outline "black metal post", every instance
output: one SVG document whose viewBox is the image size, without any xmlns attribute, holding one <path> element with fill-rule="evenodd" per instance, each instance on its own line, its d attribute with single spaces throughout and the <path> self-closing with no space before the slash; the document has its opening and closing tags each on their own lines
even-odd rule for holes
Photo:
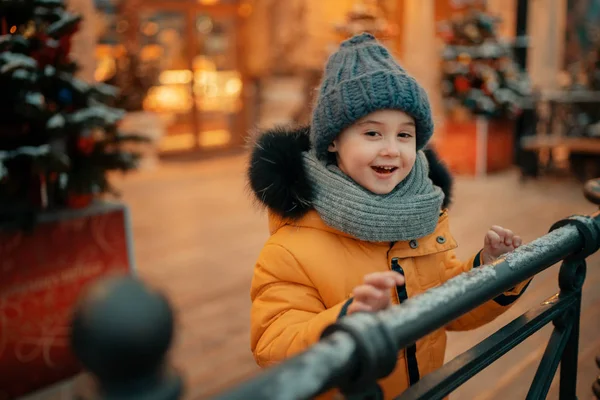
<svg viewBox="0 0 600 400">
<path fill-rule="evenodd" d="M 559 396 L 560 400 L 565 400 L 576 399 L 576 387 L 577 379 L 578 357 L 579 332 L 580 320 L 580 312 L 581 294 L 579 294 L 577 304 L 573 311 L 574 315 L 572 317 L 572 328 L 561 359 L 560 378 L 560 392 Z"/>
<path fill-rule="evenodd" d="M 570 293 L 575 293 L 577 296 L 577 301 L 570 317 L 570 321 L 565 321 L 571 324 L 572 328 L 561 358 L 560 379 L 560 392 L 559 396 L 560 400 L 576 399 L 576 391 L 578 360 L 579 328 L 580 328 L 581 290 L 584 282 L 586 271 L 586 264 L 585 260 L 566 260 L 561 267 L 559 278 L 559 284 L 561 292 Z"/>
<path fill-rule="evenodd" d="M 559 326 L 555 326 L 550 339 L 535 375 L 531 386 L 526 398 L 528 400 L 542 400 L 546 399 L 547 394 L 557 369 L 565 348 L 571 336 L 573 325 L 571 321 Z"/>
<path fill-rule="evenodd" d="M 553 321 L 555 327 L 530 389 L 527 396 L 528 400 L 545 399 L 560 361 L 560 400 L 576 399 L 576 387 L 578 352 L 579 326 L 581 295 L 581 290 L 586 276 L 586 264 L 584 259 L 575 257 L 566 259 L 561 266 L 559 277 L 560 296 L 570 296 L 574 298 L 573 306 L 564 312 Z"/>
<path fill-rule="evenodd" d="M 517 0 L 516 21 L 516 28 L 515 35 L 516 41 L 515 50 L 515 59 L 520 68 L 524 70 L 526 69 L 527 61 L 527 45 L 526 47 L 527 40 L 525 39 L 527 36 L 527 24 L 529 0 Z"/>
<path fill-rule="evenodd" d="M 98 400 L 146 399 L 144 400 L 176 400 L 181 397 L 183 390 L 182 379 L 173 369 L 166 365 L 166 357 L 173 335 L 174 320 L 171 307 L 164 295 L 153 290 L 134 278 L 126 277 L 114 277 L 97 282 L 91 286 L 81 299 L 74 312 L 71 336 L 71 346 L 83 366 L 96 377 L 99 385 Z"/>
<path fill-rule="evenodd" d="M 528 105 L 523 109 L 521 114 L 515 119 L 514 136 L 514 146 L 513 153 L 516 164 L 520 167 L 523 176 L 537 176 L 539 172 L 537 154 L 534 152 L 526 152 L 521 149 L 521 139 L 525 136 L 533 135 L 535 133 L 536 119 L 536 114 L 532 100 Z M 513 46 L 514 57 L 517 64 L 523 71 L 527 71 L 527 64 L 529 40 L 527 34 L 527 25 L 529 0 L 517 0 L 516 13 L 516 17 L 515 42 Z"/>
</svg>

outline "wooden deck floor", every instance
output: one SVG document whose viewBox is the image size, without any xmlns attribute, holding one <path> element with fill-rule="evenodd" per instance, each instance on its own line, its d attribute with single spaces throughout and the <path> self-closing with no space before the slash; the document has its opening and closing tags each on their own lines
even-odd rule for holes
<svg viewBox="0 0 600 400">
<path fill-rule="evenodd" d="M 172 354 L 174 364 L 183 371 L 187 384 L 187 399 L 206 398 L 258 372 L 249 350 L 249 286 L 254 262 L 267 236 L 266 218 L 249 200 L 244 178 L 245 157 L 241 155 L 193 163 L 165 164 L 153 172 L 139 172 L 115 183 L 123 190 L 123 198 L 131 207 L 138 270 L 142 278 L 166 291 L 176 308 L 178 317 L 177 338 Z M 553 222 L 572 214 L 593 212 L 595 207 L 584 200 L 579 183 L 568 180 L 542 179 L 521 184 L 515 171 L 480 180 L 463 178 L 457 180 L 452 217 L 452 230 L 460 245 L 457 255 L 465 257 L 480 248 L 485 230 L 494 223 L 511 228 L 528 241 L 546 233 Z M 465 384 L 452 395 L 452 399 L 515 399 L 524 398 L 552 327 L 547 327 Z M 600 257 L 596 256 L 590 259 L 583 303 L 580 351 L 579 397 L 589 398 L 592 381 L 598 372 L 592 360 L 600 349 Z M 527 292 L 515 307 L 492 324 L 475 331 L 450 335 L 447 360 L 470 347 L 513 318 L 557 292 L 557 265 L 536 277 Z M 553 385 L 549 398 L 556 398 L 557 385 Z"/>
</svg>

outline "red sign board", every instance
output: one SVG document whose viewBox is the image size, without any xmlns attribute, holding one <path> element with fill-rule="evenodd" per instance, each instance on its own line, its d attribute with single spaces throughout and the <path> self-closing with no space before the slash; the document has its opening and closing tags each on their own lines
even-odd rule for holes
<svg viewBox="0 0 600 400">
<path fill-rule="evenodd" d="M 48 216 L 30 233 L 0 231 L 0 400 L 10 399 L 29 393 L 70 377 L 79 372 L 80 368 L 69 348 L 70 319 L 73 307 L 82 289 L 96 279 L 112 274 L 128 273 L 132 264 L 127 212 L 125 206 L 100 204 L 85 210 L 70 211 Z"/>
</svg>

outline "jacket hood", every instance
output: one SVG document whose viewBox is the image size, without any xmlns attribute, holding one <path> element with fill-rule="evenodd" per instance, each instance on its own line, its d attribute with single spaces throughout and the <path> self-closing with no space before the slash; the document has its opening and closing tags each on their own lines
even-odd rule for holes
<svg viewBox="0 0 600 400">
<path fill-rule="evenodd" d="M 299 128 L 278 127 L 259 133 L 252 144 L 251 153 L 247 174 L 248 183 L 258 203 L 281 218 L 296 220 L 301 218 L 312 209 L 313 190 L 308 179 L 304 166 L 302 153 L 311 149 L 310 138 L 310 127 L 304 126 Z M 423 149 L 430 167 L 429 176 L 433 183 L 441 188 L 445 197 L 441 208 L 446 208 L 450 206 L 453 181 L 450 172 L 431 147 Z"/>
</svg>

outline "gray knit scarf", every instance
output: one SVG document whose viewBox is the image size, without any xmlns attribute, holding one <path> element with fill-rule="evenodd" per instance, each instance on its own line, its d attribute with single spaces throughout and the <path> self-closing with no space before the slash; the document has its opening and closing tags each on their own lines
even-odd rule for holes
<svg viewBox="0 0 600 400">
<path fill-rule="evenodd" d="M 411 240 L 423 237 L 433 232 L 437 224 L 444 195 L 441 189 L 433 184 L 428 176 L 429 166 L 424 152 L 419 151 L 413 168 L 407 177 L 388 194 L 382 195 L 375 194 L 362 187 L 346 175 L 334 163 L 326 166 L 311 152 L 304 152 L 304 164 L 314 191 L 313 206 L 327 225 L 365 241 L 374 242 Z"/>
</svg>

